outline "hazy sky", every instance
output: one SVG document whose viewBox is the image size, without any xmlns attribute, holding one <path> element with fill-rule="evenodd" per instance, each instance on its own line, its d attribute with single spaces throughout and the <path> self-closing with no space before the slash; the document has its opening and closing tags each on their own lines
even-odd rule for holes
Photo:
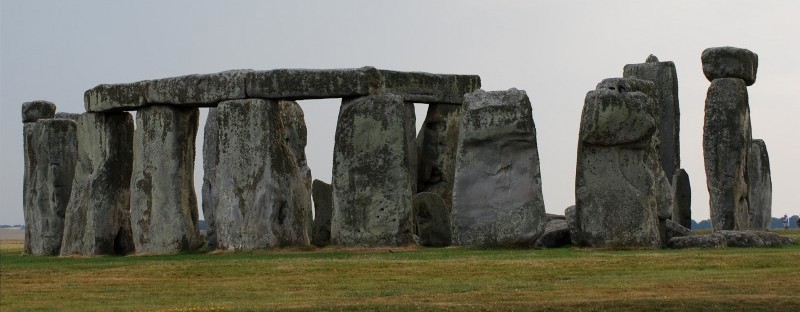
<svg viewBox="0 0 800 312">
<path fill-rule="evenodd" d="M 747 48 L 759 54 L 758 82 L 748 88 L 754 138 L 765 139 L 771 159 L 773 188 L 773 215 L 800 214 L 795 198 L 800 166 L 793 165 L 800 156 L 798 132 L 800 69 L 797 52 L 800 47 L 800 1 L 374 1 L 70 1 L 0 0 L 0 147 L 0 198 L 0 224 L 22 224 L 23 141 L 20 108 L 23 102 L 39 99 L 54 101 L 62 112 L 84 112 L 83 92 L 101 83 L 120 83 L 196 73 L 209 73 L 232 69 L 317 68 L 349 68 L 369 65 L 386 69 L 481 75 L 484 90 L 503 90 L 513 87 L 526 90 L 532 102 L 540 153 L 544 197 L 547 212 L 560 214 L 573 203 L 577 136 L 584 96 L 604 78 L 621 76 L 624 64 L 641 63 L 652 52 L 662 61 L 674 61 L 678 71 L 681 119 L 681 161 L 691 178 L 693 219 L 709 218 L 702 149 L 703 108 L 709 82 L 703 76 L 699 57 L 704 48 L 725 45 Z M 339 100 L 302 101 L 309 133 L 308 158 L 314 178 L 330 182 L 333 140 Z M 202 177 L 202 148 L 196 158 L 195 183 L 199 193 Z M 424 120 L 425 105 L 418 105 L 417 122 Z M 196 145 L 202 147 L 202 129 Z M 201 128 L 206 120 L 202 109 Z"/>
</svg>

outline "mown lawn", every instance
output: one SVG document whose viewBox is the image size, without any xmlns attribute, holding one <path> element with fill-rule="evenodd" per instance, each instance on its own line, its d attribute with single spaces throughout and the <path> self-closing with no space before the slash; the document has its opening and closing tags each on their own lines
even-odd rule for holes
<svg viewBox="0 0 800 312">
<path fill-rule="evenodd" d="M 241 253 L 185 254 L 170 256 L 148 256 L 69 258 L 21 256 L 22 242 L 5 242 L 0 245 L 0 311 L 103 311 L 328 310 L 519 310 L 560 310 L 581 311 L 604 310 L 651 310 L 682 311 L 691 310 L 796 311 L 800 297 L 800 245 L 784 248 L 703 250 L 602 250 L 580 249 L 518 250 L 446 248 L 359 250 L 326 249 L 316 250 L 276 250 Z M 799 231 L 777 231 L 800 239 Z"/>
</svg>

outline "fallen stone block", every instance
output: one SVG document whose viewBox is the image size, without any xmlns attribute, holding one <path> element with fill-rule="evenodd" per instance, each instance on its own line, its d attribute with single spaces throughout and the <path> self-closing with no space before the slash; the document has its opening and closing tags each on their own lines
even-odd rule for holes
<svg viewBox="0 0 800 312">
<path fill-rule="evenodd" d="M 535 241 L 534 247 L 541 248 L 554 248 L 568 246 L 571 242 L 570 232 L 567 221 L 564 219 L 552 219 L 547 223 L 543 234 Z"/>
</svg>

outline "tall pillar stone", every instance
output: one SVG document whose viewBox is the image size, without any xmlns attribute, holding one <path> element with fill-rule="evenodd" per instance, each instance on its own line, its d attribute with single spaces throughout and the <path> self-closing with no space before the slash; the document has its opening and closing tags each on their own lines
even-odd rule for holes
<svg viewBox="0 0 800 312">
<path fill-rule="evenodd" d="M 462 246 L 532 246 L 543 231 L 546 222 L 535 128 L 530 101 L 524 91 L 511 88 L 506 91 L 487 92 L 479 90 L 466 94 L 461 119 L 455 169 L 452 215 L 453 243 Z"/>
<path fill-rule="evenodd" d="M 687 229 L 691 229 L 691 190 L 689 177 L 687 173 L 684 169 L 680 169 L 673 175 L 672 182 L 672 192 L 674 201 L 671 219 L 674 222 L 679 224 Z"/>
<path fill-rule="evenodd" d="M 655 102 L 657 100 L 659 152 L 660 163 L 665 174 L 670 176 L 680 169 L 680 118 L 677 75 L 675 65 L 672 61 L 660 62 L 654 55 L 650 55 L 645 63 L 624 65 L 623 78 L 636 78 L 650 81 L 655 84 Z"/>
<path fill-rule="evenodd" d="M 314 180 L 312 186 L 312 192 L 314 207 L 314 216 L 312 232 L 312 244 L 318 247 L 323 247 L 329 245 L 331 242 L 331 222 L 333 205 L 332 198 L 332 187 L 331 185 L 319 180 Z"/>
<path fill-rule="evenodd" d="M 197 201 L 193 185 L 195 142 L 198 125 L 199 112 L 197 108 L 179 108 L 163 105 L 152 105 L 137 111 L 133 150 L 133 166 L 130 186 L 131 190 L 131 217 L 135 248 L 137 253 L 153 254 L 168 254 L 197 249 L 202 245 L 197 223 L 198 218 Z"/>
<path fill-rule="evenodd" d="M 222 101 L 216 109 L 214 117 L 217 130 L 216 134 L 208 137 L 216 141 L 216 147 L 209 147 L 205 152 L 216 151 L 216 163 L 212 186 L 217 196 L 212 212 L 217 249 L 242 250 L 286 246 L 306 246 L 310 244 L 311 206 L 310 174 L 305 163 L 305 125 L 299 105 L 294 102 L 257 99 Z"/>
<path fill-rule="evenodd" d="M 756 138 L 752 143 L 748 161 L 749 170 L 748 174 L 750 183 L 749 209 L 750 229 L 755 230 L 768 230 L 771 224 L 772 212 L 772 193 L 771 172 L 769 158 L 766 145 L 764 141 Z"/>
<path fill-rule="evenodd" d="M 77 119 L 77 128 L 78 156 L 71 198 L 66 209 L 64 236 L 61 248 L 61 255 L 79 254 L 84 255 L 116 254 L 126 254 L 134 251 L 130 214 L 130 183 L 133 153 L 134 122 L 131 114 L 124 112 L 116 113 L 83 113 Z"/>
<path fill-rule="evenodd" d="M 397 246 L 412 243 L 412 198 L 415 188 L 414 130 L 415 126 L 412 104 L 404 102 L 399 95 L 383 94 L 343 99 L 339 114 L 335 138 L 332 187 L 333 191 L 333 212 L 331 226 L 331 238 L 333 244 L 349 246 Z"/>
<path fill-rule="evenodd" d="M 34 175 L 35 175 L 37 163 L 36 150 L 37 147 L 34 135 L 36 127 L 36 121 L 40 119 L 51 119 L 55 116 L 56 106 L 52 102 L 44 101 L 24 102 L 21 108 L 21 118 L 23 122 L 23 139 L 24 161 L 23 190 L 23 206 L 24 220 L 26 225 L 25 232 L 24 252 L 27 254 L 32 254 L 31 241 L 32 243 L 32 227 L 28 225 L 34 224 L 34 217 L 39 215 L 34 210 L 34 196 L 37 192 Z"/>
<path fill-rule="evenodd" d="M 658 157 L 653 141 L 657 139 L 657 102 L 651 97 L 652 82 L 635 79 L 621 79 L 613 85 L 608 85 L 609 80 L 599 84 L 596 90 L 587 93 L 581 119 L 579 138 L 575 194 L 576 202 L 574 216 L 570 221 L 571 238 L 574 245 L 597 247 L 658 247 L 662 245 L 666 229 L 665 222 L 672 210 L 671 191 L 662 170 L 657 161 Z"/>
<path fill-rule="evenodd" d="M 429 104 L 427 115 L 423 123 L 417 139 L 418 159 L 417 192 L 431 192 L 439 194 L 445 202 L 448 214 L 452 207 L 452 196 L 455 173 L 455 164 L 461 115 L 461 105 L 441 104 Z"/>
<path fill-rule="evenodd" d="M 219 132 L 217 124 L 217 107 L 209 108 L 205 126 L 204 127 L 203 158 L 203 165 L 204 173 L 202 189 L 202 206 L 206 229 L 206 235 L 207 247 L 212 250 L 218 247 L 217 239 L 215 214 L 219 201 L 219 196 L 216 184 L 216 173 L 219 155 L 218 148 L 218 138 Z"/>
</svg>

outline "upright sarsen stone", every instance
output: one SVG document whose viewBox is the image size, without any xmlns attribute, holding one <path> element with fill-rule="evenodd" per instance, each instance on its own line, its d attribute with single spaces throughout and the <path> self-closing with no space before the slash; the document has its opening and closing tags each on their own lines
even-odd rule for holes
<svg viewBox="0 0 800 312">
<path fill-rule="evenodd" d="M 61 255 L 81 254 L 86 255 L 113 254 L 126 254 L 134 251 L 130 214 L 130 180 L 132 168 L 134 125 L 133 117 L 126 112 L 118 113 L 84 113 L 78 117 L 77 126 L 78 156 L 71 196 L 66 212 L 64 236 L 61 248 Z"/>
<path fill-rule="evenodd" d="M 750 192 L 749 201 L 749 209 L 750 229 L 755 230 L 768 230 L 771 223 L 772 209 L 772 193 L 771 172 L 769 158 L 765 142 L 759 139 L 752 140 L 752 145 L 748 160 L 749 172 L 748 171 Z"/>
<path fill-rule="evenodd" d="M 133 166 L 130 186 L 131 190 L 131 217 L 135 248 L 137 253 L 155 254 L 167 254 L 199 248 L 203 243 L 200 237 L 197 222 L 198 218 L 197 201 L 193 184 L 195 143 L 198 124 L 199 112 L 196 108 L 185 109 L 162 105 L 152 105 L 137 111 L 133 150 Z"/>
<path fill-rule="evenodd" d="M 257 99 L 245 99 L 221 102 L 217 108 L 215 115 L 217 131 L 216 138 L 217 163 L 212 184 L 218 196 L 213 216 L 217 248 L 239 250 L 286 246 L 306 246 L 310 243 L 311 203 L 310 174 L 306 165 L 304 152 L 306 136 L 302 112 L 286 112 L 286 110 L 300 110 L 296 103 Z"/>
<path fill-rule="evenodd" d="M 417 174 L 417 192 L 431 192 L 439 194 L 445 203 L 448 215 L 452 206 L 452 196 L 455 173 L 455 164 L 461 115 L 461 105 L 439 104 L 430 104 L 428 111 L 417 138 L 418 169 Z"/>
<path fill-rule="evenodd" d="M 712 226 L 715 231 L 722 230 L 747 230 L 749 225 L 749 191 L 747 171 L 747 158 L 750 152 L 752 142 L 748 96 L 745 81 L 738 78 L 719 78 L 712 81 L 707 94 L 703 135 L 704 160 L 709 194 Z"/>
<path fill-rule="evenodd" d="M 219 156 L 218 147 L 218 141 L 217 108 L 209 108 L 206 123 L 204 127 L 203 156 L 203 166 L 204 172 L 202 190 L 202 206 L 206 228 L 206 235 L 207 247 L 212 250 L 217 248 L 216 225 L 215 214 L 219 200 L 219 196 L 216 184 L 216 170 Z"/>
<path fill-rule="evenodd" d="M 517 89 L 505 91 L 486 92 L 481 90 L 466 94 L 459 133 L 459 142 L 456 157 L 452 215 L 453 243 L 464 246 L 532 246 L 543 231 L 546 220 L 541 185 L 541 179 L 535 127 L 532 116 L 531 104 L 525 92 Z"/>
<path fill-rule="evenodd" d="M 390 94 L 382 94 L 342 100 L 335 137 L 333 168 L 333 211 L 331 229 L 332 244 L 352 246 L 394 246 L 412 243 L 412 198 L 415 182 L 414 161 L 414 118 L 412 105 L 403 101 L 402 97 Z"/>
</svg>

